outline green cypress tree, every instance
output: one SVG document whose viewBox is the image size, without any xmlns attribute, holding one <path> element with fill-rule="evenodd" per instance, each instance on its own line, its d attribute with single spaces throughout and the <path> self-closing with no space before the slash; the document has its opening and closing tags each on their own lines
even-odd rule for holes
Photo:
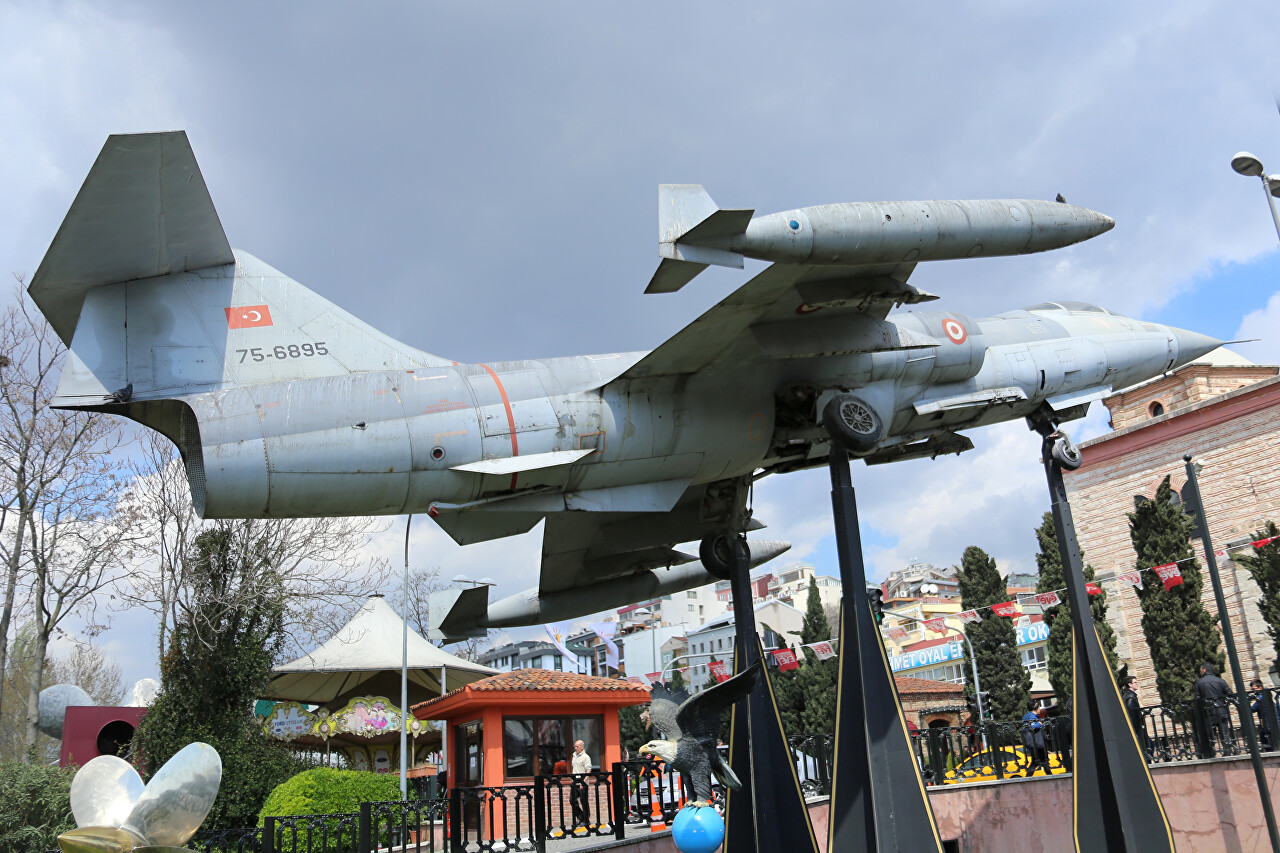
<svg viewBox="0 0 1280 853">
<path fill-rule="evenodd" d="M 805 649 L 800 657 L 801 665 L 796 680 L 799 689 L 798 730 L 787 733 L 796 735 L 822 734 L 834 731 L 837 674 L 836 659 L 820 660 L 811 649 Z M 801 645 L 830 640 L 830 629 L 815 581 L 811 581 L 808 594 L 806 612 L 801 632 Z"/>
<path fill-rule="evenodd" d="M 973 648 L 983 690 L 991 694 L 990 705 L 984 709 L 996 720 L 1019 720 L 1026 711 L 1026 705 L 1030 698 L 1031 681 L 1030 674 L 1022 664 L 1016 641 L 1016 631 L 1012 620 L 985 610 L 980 612 L 981 621 L 966 624 L 965 631 Z M 1009 600 L 1005 580 L 1000 574 L 994 561 L 981 548 L 971 546 L 965 549 L 957 576 L 963 608 L 967 610 L 981 608 Z M 966 647 L 966 695 L 972 695 L 974 690 Z"/>
<path fill-rule="evenodd" d="M 1248 569 L 1263 593 L 1258 603 L 1261 613 L 1268 626 L 1268 634 L 1272 640 L 1277 657 L 1271 668 L 1280 665 L 1280 540 L 1256 549 L 1254 556 L 1236 556 L 1234 561 Z M 1263 529 L 1256 531 L 1253 537 L 1254 541 L 1280 535 L 1280 530 L 1274 522 L 1268 521 Z"/>
<path fill-rule="evenodd" d="M 1164 477 L 1153 500 L 1141 502 L 1133 513 L 1128 514 L 1131 539 L 1136 555 L 1135 569 L 1142 570 L 1177 561 L 1183 579 L 1181 584 L 1167 590 L 1153 573 L 1143 572 L 1143 587 L 1136 592 L 1143 612 L 1142 625 L 1156 675 L 1157 689 L 1163 704 L 1171 705 L 1190 700 L 1200 664 L 1211 661 L 1222 672 L 1224 658 L 1215 624 L 1217 620 L 1201 604 L 1202 574 L 1189 541 L 1195 523 L 1174 500 L 1169 477 Z"/>
<path fill-rule="evenodd" d="M 669 685 L 672 690 L 682 689 L 686 687 L 686 682 L 684 677 L 682 668 L 676 667 L 672 669 Z"/>
<path fill-rule="evenodd" d="M 1059 703 L 1065 702 L 1072 696 L 1073 678 L 1071 614 L 1065 593 L 1060 593 L 1062 604 L 1046 612 L 1046 619 L 1051 621 L 1048 649 L 1048 678 Z M 1066 586 L 1065 575 L 1051 512 L 1045 512 L 1041 524 L 1035 531 L 1039 544 L 1036 560 L 1039 571 L 1038 593 L 1063 590 Z M 1091 608 L 1098 635 L 1113 672 L 1118 671 L 1119 663 L 1115 650 L 1116 636 L 1113 627 L 1106 621 L 1107 597 L 1104 593 L 1090 597 Z M 1083 571 L 1086 581 L 1092 581 L 1096 575 L 1093 566 L 1086 564 Z"/>
</svg>

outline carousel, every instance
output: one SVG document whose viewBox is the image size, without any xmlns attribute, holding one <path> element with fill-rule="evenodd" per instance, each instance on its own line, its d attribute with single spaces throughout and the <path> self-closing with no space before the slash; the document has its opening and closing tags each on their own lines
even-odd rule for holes
<svg viewBox="0 0 1280 853">
<path fill-rule="evenodd" d="M 398 772 L 400 734 L 406 714 L 389 696 L 400 696 L 404 622 L 380 595 L 371 596 L 343 628 L 312 652 L 273 670 L 274 675 L 257 709 L 264 733 L 297 749 L 323 756 L 330 765 L 380 772 Z M 444 652 L 410 628 L 407 647 L 408 697 L 410 707 L 494 674 L 495 670 Z M 429 775 L 445 761 L 440 731 L 432 722 L 407 715 L 409 776 Z"/>
</svg>

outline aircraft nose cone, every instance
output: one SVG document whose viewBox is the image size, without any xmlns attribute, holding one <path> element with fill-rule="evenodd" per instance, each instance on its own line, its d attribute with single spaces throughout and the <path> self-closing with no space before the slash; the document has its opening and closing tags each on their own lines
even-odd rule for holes
<svg viewBox="0 0 1280 853">
<path fill-rule="evenodd" d="M 1194 332 L 1175 328 L 1170 329 L 1176 341 L 1177 347 L 1177 356 L 1175 366 L 1179 367 L 1193 362 L 1202 356 L 1220 347 L 1224 342 L 1215 338 Z"/>
</svg>

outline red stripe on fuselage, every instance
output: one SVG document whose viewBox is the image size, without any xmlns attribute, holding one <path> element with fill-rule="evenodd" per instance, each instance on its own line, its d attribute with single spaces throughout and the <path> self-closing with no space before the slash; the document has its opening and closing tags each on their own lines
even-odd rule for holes
<svg viewBox="0 0 1280 853">
<path fill-rule="evenodd" d="M 518 456 L 518 443 L 512 408 L 506 391 L 498 375 L 487 365 L 481 364 L 480 366 L 485 369 L 494 381 L 505 409 L 510 431 L 512 457 Z M 512 473 L 510 488 L 515 490 L 517 483 L 518 473 Z"/>
</svg>

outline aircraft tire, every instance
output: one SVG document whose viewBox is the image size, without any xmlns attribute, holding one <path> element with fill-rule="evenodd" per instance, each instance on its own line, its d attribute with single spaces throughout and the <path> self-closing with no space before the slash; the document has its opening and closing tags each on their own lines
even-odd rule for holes
<svg viewBox="0 0 1280 853">
<path fill-rule="evenodd" d="M 1076 470 L 1084 463 L 1080 450 L 1073 444 L 1069 438 L 1064 435 L 1053 440 L 1050 451 L 1054 460 L 1065 470 Z"/>
<path fill-rule="evenodd" d="M 729 580 L 736 562 L 734 553 L 736 549 L 745 559 L 749 560 L 750 551 L 744 538 L 726 529 L 704 538 L 700 543 L 699 554 L 704 568 L 715 577 L 724 580 Z"/>
<path fill-rule="evenodd" d="M 880 417 L 870 405 L 860 398 L 851 394 L 837 394 L 824 407 L 822 421 L 831 440 L 853 455 L 867 455 L 875 450 L 884 434 L 884 427 Z"/>
</svg>

